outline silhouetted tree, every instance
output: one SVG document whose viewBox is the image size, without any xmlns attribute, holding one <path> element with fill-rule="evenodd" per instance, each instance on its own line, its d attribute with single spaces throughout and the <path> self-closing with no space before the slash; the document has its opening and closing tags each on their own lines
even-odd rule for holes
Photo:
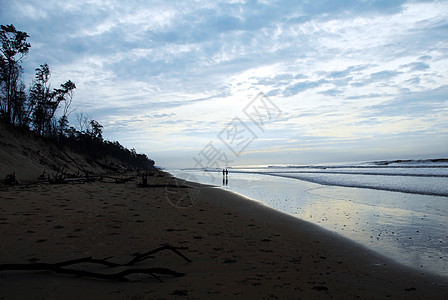
<svg viewBox="0 0 448 300">
<path fill-rule="evenodd" d="M 62 85 L 66 95 L 66 97 L 64 101 L 64 106 L 62 114 L 58 121 L 58 134 L 60 138 L 64 136 L 67 132 L 69 124 L 68 118 L 69 114 L 73 111 L 70 111 L 70 107 L 72 103 L 73 97 L 73 92 L 74 88 L 76 88 L 74 84 L 70 81 L 69 81 Z"/>
<path fill-rule="evenodd" d="M 102 141 L 102 128 L 104 127 L 97 122 L 98 121 L 92 120 L 89 123 L 90 127 L 87 131 L 88 134 L 95 139 L 98 139 Z"/>
<path fill-rule="evenodd" d="M 12 25 L 0 25 L 0 40 L 1 44 L 0 53 L 0 112 L 5 120 L 11 123 L 15 124 L 18 119 L 23 116 L 23 111 L 24 99 L 23 95 L 24 89 L 20 79 L 22 72 L 21 62 L 28 52 L 31 45 L 25 41 L 30 36 L 25 32 L 19 31 Z"/>
<path fill-rule="evenodd" d="M 70 113 L 69 109 L 71 105 L 75 88 L 76 88 L 75 84 L 69 80 L 61 85 L 61 89 L 55 89 L 56 99 L 58 103 L 64 102 L 64 107 L 62 115 L 59 119 L 57 127 L 59 138 L 65 134 L 65 131 L 68 127 L 69 122 L 68 121 L 68 116 Z"/>
<path fill-rule="evenodd" d="M 30 91 L 30 103 L 32 114 L 32 124 L 34 128 L 39 134 L 43 135 L 45 127 L 48 125 L 49 121 L 47 115 L 48 114 L 47 110 L 49 109 L 47 106 L 49 101 L 52 97 L 50 90 L 49 83 L 50 76 L 51 74 L 48 66 L 49 65 L 45 64 L 40 66 L 40 68 L 36 68 L 36 72 L 35 79 L 33 86 Z"/>
<path fill-rule="evenodd" d="M 37 67 L 34 84 L 30 91 L 30 107 L 32 107 L 32 124 L 35 130 L 41 135 L 54 135 L 55 132 L 58 126 L 54 117 L 60 103 L 68 97 L 71 99 L 73 91 L 76 87 L 74 83 L 69 80 L 65 83 L 61 84 L 61 88 L 52 90 L 50 86 L 49 81 L 51 74 L 50 69 L 46 63 L 38 68 Z M 67 125 L 64 119 L 58 125 Z"/>
<path fill-rule="evenodd" d="M 82 112 L 76 114 L 76 120 L 77 124 L 76 124 L 78 128 L 76 129 L 80 132 L 85 132 L 89 125 L 89 117 Z"/>
</svg>

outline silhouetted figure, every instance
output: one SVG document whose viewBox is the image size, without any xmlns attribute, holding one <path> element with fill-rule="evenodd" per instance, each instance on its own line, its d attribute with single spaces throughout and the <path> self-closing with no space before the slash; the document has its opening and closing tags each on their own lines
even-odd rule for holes
<svg viewBox="0 0 448 300">
<path fill-rule="evenodd" d="M 228 176 L 228 171 L 229 170 L 225 169 L 225 174 L 227 178 Z"/>
</svg>

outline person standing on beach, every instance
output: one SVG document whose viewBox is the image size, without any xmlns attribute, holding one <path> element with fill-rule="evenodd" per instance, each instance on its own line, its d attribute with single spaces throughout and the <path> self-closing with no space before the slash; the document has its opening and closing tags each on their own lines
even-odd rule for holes
<svg viewBox="0 0 448 300">
<path fill-rule="evenodd" d="M 228 171 L 227 169 L 223 169 L 223 187 L 224 185 L 227 186 L 228 184 Z"/>
</svg>

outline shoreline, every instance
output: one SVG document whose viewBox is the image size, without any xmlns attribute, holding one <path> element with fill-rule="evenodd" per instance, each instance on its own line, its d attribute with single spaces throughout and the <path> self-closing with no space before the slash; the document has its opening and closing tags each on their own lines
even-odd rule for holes
<svg viewBox="0 0 448 300">
<path fill-rule="evenodd" d="M 317 225 L 347 238 L 393 260 L 422 272 L 429 272 L 443 276 L 448 277 L 448 258 L 446 254 L 445 233 L 444 229 L 448 223 L 445 215 L 434 212 L 444 211 L 443 203 L 435 196 L 419 196 L 412 194 L 397 193 L 368 189 L 321 185 L 295 179 L 275 177 L 270 178 L 265 175 L 240 176 L 240 174 L 233 174 L 228 185 L 214 184 L 225 190 L 228 190 L 252 199 L 276 210 Z M 207 175 L 193 173 L 201 183 L 208 180 Z"/>
<path fill-rule="evenodd" d="M 165 277 L 161 283 L 147 275 L 130 275 L 131 282 L 122 283 L 60 275 L 48 272 L 30 272 L 16 271 L 0 272 L 0 298 L 65 298 L 70 297 L 83 299 L 168 298 L 200 299 L 209 298 L 256 298 L 260 299 L 291 298 L 382 298 L 387 297 L 407 299 L 412 298 L 441 299 L 448 293 L 448 280 L 442 277 L 410 270 L 318 226 L 279 212 L 231 192 L 200 184 L 191 183 L 196 189 L 162 187 L 173 180 L 166 177 L 150 177 L 149 183 L 157 187 L 137 188 L 137 181 L 122 183 L 102 182 L 56 185 L 42 184 L 24 185 L 1 189 L 2 209 L 0 237 L 8 247 L 0 248 L 0 263 L 53 262 L 89 256 L 96 258 L 112 256 L 111 261 L 127 261 L 135 253 L 154 249 L 163 244 L 189 248 L 181 252 L 194 262 L 189 263 L 170 253 L 155 254 L 153 259 L 138 266 L 164 267 L 187 274 L 181 278 Z M 176 208 L 171 204 L 191 201 L 194 196 L 200 196 L 189 208 Z M 111 272 L 101 268 L 101 272 Z"/>
</svg>

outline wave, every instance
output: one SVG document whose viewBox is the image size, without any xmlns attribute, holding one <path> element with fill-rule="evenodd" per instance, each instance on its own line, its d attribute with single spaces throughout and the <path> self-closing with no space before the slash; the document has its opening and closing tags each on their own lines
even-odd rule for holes
<svg viewBox="0 0 448 300">
<path fill-rule="evenodd" d="M 417 164 L 417 165 L 424 164 L 424 165 L 431 164 L 447 164 L 448 167 L 448 159 L 444 158 L 440 158 L 438 159 L 418 159 L 398 160 L 392 160 L 376 161 L 370 162 L 376 165 L 382 165 L 401 164 L 399 165 L 406 164 L 414 165 Z"/>
<path fill-rule="evenodd" d="M 378 176 L 374 176 L 373 180 L 360 181 L 359 177 L 354 180 L 349 178 L 349 179 L 343 177 L 336 178 L 314 177 L 309 177 L 291 174 L 271 173 L 265 173 L 266 175 L 282 177 L 296 179 L 310 182 L 330 186 L 337 186 L 357 188 L 365 188 L 379 190 L 426 195 L 448 197 L 448 185 L 446 182 L 442 183 L 430 183 L 422 184 L 420 179 L 416 178 L 417 181 L 411 182 L 411 180 L 405 178 L 405 180 L 392 182 L 389 180 L 378 180 Z M 404 178 L 409 176 L 400 176 Z M 360 175 L 358 174 L 349 174 L 352 175 Z M 436 179 L 444 179 L 440 177 Z"/>
<path fill-rule="evenodd" d="M 448 168 L 448 158 L 440 158 L 438 159 L 419 159 L 397 160 L 387 160 L 364 162 L 340 163 L 321 164 L 311 165 L 306 164 L 288 165 L 270 165 L 266 168 L 291 169 L 325 169 L 348 168 L 413 168 Z"/>
<path fill-rule="evenodd" d="M 308 171 L 288 171 L 285 169 L 270 170 L 265 168 L 257 170 L 243 170 L 233 169 L 231 173 L 252 174 L 281 177 L 300 180 L 330 186 L 338 186 L 358 188 L 366 188 L 371 189 L 406 193 L 448 197 L 448 175 L 444 169 L 441 173 L 414 173 L 408 172 L 404 173 L 384 172 L 365 172 L 358 170 L 342 171 L 338 170 L 316 171 L 318 170 Z"/>
<path fill-rule="evenodd" d="M 363 172 L 357 171 L 359 172 L 341 171 L 284 171 L 280 172 L 252 172 L 255 173 L 272 175 L 277 173 L 296 174 L 328 174 L 351 175 L 361 175 L 378 176 L 376 175 L 385 176 L 397 176 L 420 177 L 435 177 L 448 178 L 448 174 L 444 174 L 416 173 L 401 173 L 379 172 Z"/>
</svg>

